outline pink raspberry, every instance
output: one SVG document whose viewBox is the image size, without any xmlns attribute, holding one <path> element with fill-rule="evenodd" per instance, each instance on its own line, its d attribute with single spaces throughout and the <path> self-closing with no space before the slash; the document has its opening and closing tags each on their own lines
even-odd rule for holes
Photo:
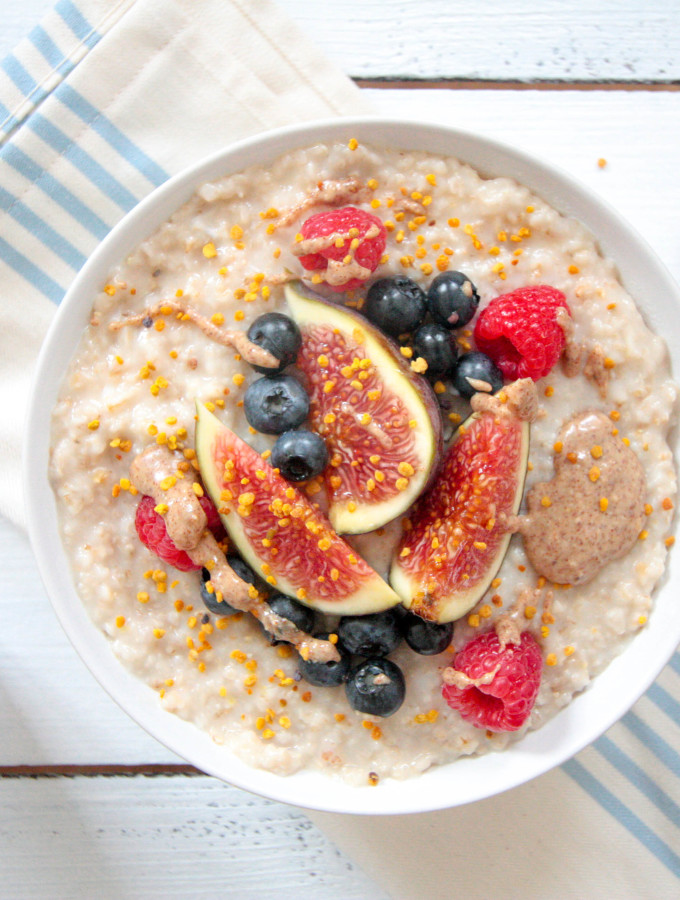
<svg viewBox="0 0 680 900">
<path fill-rule="evenodd" d="M 305 269 L 311 271 L 328 270 L 329 261 L 341 262 L 348 257 L 369 271 L 365 278 L 353 277 L 340 284 L 328 284 L 331 289 L 337 291 L 346 291 L 360 287 L 378 266 L 386 245 L 386 229 L 379 218 L 358 208 L 348 206 L 313 215 L 304 222 L 300 231 L 304 240 L 320 238 L 329 238 L 335 234 L 336 238 L 316 252 L 300 256 L 300 262 Z M 373 232 L 372 236 L 366 237 L 369 230 Z"/>
<path fill-rule="evenodd" d="M 476 727 L 498 732 L 513 731 L 519 729 L 530 715 L 540 686 L 543 662 L 540 648 L 530 632 L 522 632 L 519 644 L 507 643 L 503 648 L 495 631 L 490 631 L 474 637 L 456 654 L 452 666 L 472 680 L 479 680 L 498 669 L 491 682 L 463 688 L 445 684 L 442 689 L 442 695 L 451 708 L 459 711 L 463 719 L 472 723 Z"/>
<path fill-rule="evenodd" d="M 520 288 L 495 298 L 481 312 L 475 326 L 474 333 L 477 348 L 491 358 L 508 380 L 529 377 L 536 381 L 549 373 L 559 358 L 565 346 L 565 335 L 557 320 L 557 312 L 561 307 L 570 313 L 564 294 L 547 284 Z"/>
<path fill-rule="evenodd" d="M 155 511 L 156 503 L 152 497 L 144 495 L 138 504 L 135 517 L 135 526 L 139 537 L 142 543 L 163 561 L 182 571 L 201 570 L 201 566 L 194 563 L 186 552 L 178 548 L 169 537 L 163 517 Z M 206 495 L 198 499 L 206 515 L 209 530 L 213 533 L 218 540 L 224 536 L 224 530 L 218 513 L 214 505 Z"/>
</svg>

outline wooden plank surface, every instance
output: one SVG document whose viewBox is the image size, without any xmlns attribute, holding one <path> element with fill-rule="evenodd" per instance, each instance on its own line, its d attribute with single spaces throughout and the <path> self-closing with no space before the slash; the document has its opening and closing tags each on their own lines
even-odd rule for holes
<svg viewBox="0 0 680 900">
<path fill-rule="evenodd" d="M 120 711 L 89 674 L 62 633 L 38 579 L 26 538 L 0 519 L 0 870 L 1 898 L 160 897 L 259 897 L 268 889 L 285 900 L 306 891 L 328 900 L 387 897 L 298 810 L 267 802 L 194 773 Z M 619 210 L 651 243 L 676 277 L 680 279 L 680 240 L 675 224 L 680 201 L 678 122 L 680 118 L 680 37 L 677 0 L 662 0 L 652 7 L 632 0 L 560 1 L 470 4 L 459 0 L 423 0 L 419 2 L 278 0 L 280 4 L 341 68 L 358 79 L 431 79 L 443 90 L 369 90 L 368 95 L 382 114 L 446 122 L 514 144 L 569 171 Z M 3 3 L 0 9 L 0 55 L 9 50 L 51 4 L 50 0 Z M 450 79 L 479 81 L 484 90 L 450 89 Z M 557 83 L 561 90 L 532 90 L 530 81 Z M 645 81 L 655 81 L 656 91 L 621 90 Z M 516 837 L 507 836 L 509 866 Z M 608 80 L 617 82 L 614 90 L 595 89 Z M 142 775 L 159 771 L 173 772 L 175 777 Z M 601 156 L 609 162 L 603 170 L 596 163 Z"/>
<path fill-rule="evenodd" d="M 324 52 L 349 74 L 357 78 L 486 79 L 517 82 L 534 80 L 583 81 L 660 81 L 666 83 L 680 79 L 680 35 L 677 0 L 661 0 L 649 6 L 637 0 L 573 0 L 569 3 L 562 0 L 487 0 L 477 3 L 460 0 L 366 0 L 359 3 L 340 3 L 327 0 L 280 0 L 280 5 L 315 39 Z"/>
<path fill-rule="evenodd" d="M 387 895 L 362 874 L 300 810 L 255 797 L 205 777 L 135 777 L 8 779 L 1 781 L 2 812 L 0 816 L 0 896 L 5 900 L 92 900 L 126 900 L 130 898 L 237 898 L 241 900 L 258 900 L 268 894 L 278 900 L 292 900 L 307 895 L 329 900 L 388 900 Z"/>
</svg>

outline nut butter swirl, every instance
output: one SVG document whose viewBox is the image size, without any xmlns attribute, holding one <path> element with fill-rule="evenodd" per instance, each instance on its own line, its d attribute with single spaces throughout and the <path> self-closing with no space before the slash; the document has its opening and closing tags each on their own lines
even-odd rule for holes
<svg viewBox="0 0 680 900">
<path fill-rule="evenodd" d="M 248 364 L 276 369 L 280 362 L 276 357 L 264 348 L 250 341 L 243 331 L 225 329 L 203 316 L 188 304 L 170 300 L 164 300 L 137 313 L 112 322 L 108 326 L 110 330 L 115 331 L 127 326 L 138 326 L 158 316 L 175 313 L 181 321 L 191 321 L 210 339 L 225 346 L 232 346 Z"/>
<path fill-rule="evenodd" d="M 251 613 L 275 638 L 294 644 L 303 658 L 318 662 L 336 661 L 340 658 L 337 650 L 331 642 L 315 638 L 297 628 L 291 621 L 275 613 L 251 586 L 238 577 L 229 565 L 223 552 L 212 534 L 207 528 L 207 520 L 194 491 L 192 479 L 179 469 L 176 458 L 164 445 L 151 445 L 134 459 L 130 468 L 130 477 L 135 487 L 142 493 L 153 497 L 157 504 L 163 503 L 168 508 L 164 518 L 169 537 L 181 549 L 185 550 L 194 563 L 209 570 L 211 582 L 216 592 L 220 594 L 236 609 Z"/>
<path fill-rule="evenodd" d="M 643 526 L 646 485 L 644 471 L 635 454 L 620 436 L 612 434 L 612 424 L 604 414 L 596 411 L 585 411 L 576 414 L 562 426 L 554 458 L 555 476 L 551 481 L 534 485 L 527 495 L 528 515 L 513 517 L 508 524 L 510 529 L 521 532 L 528 558 L 538 573 L 556 583 L 582 584 L 590 580 L 609 562 L 625 555 L 634 544 Z"/>
</svg>

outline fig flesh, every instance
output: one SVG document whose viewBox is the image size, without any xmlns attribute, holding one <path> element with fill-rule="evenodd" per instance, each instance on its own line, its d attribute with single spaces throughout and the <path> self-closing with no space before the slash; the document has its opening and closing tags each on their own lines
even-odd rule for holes
<svg viewBox="0 0 680 900">
<path fill-rule="evenodd" d="M 474 413 L 459 427 L 432 488 L 418 500 L 405 523 L 405 530 L 393 558 L 389 580 L 405 606 L 426 620 L 437 622 L 453 621 L 468 612 L 486 591 L 501 565 L 511 537 L 504 523 L 507 516 L 516 514 L 521 502 L 527 465 L 529 442 L 529 422 L 512 415 L 499 415 L 487 411 Z"/>
<path fill-rule="evenodd" d="M 197 403 L 196 449 L 203 483 L 216 506 L 228 535 L 246 562 L 271 585 L 280 591 L 317 610 L 340 615 L 358 615 L 381 611 L 399 603 L 399 598 L 389 586 L 332 528 L 326 517 L 304 494 L 287 481 L 252 448 L 223 424 L 202 404 Z"/>
<path fill-rule="evenodd" d="M 298 284 L 288 284 L 285 291 L 290 310 L 302 333 L 302 344 L 296 364 L 304 374 L 310 397 L 310 426 L 326 440 L 330 462 L 323 475 L 329 500 L 329 518 L 337 533 L 363 533 L 375 530 L 405 512 L 428 485 L 440 458 L 441 446 L 441 420 L 438 405 L 431 387 L 422 377 L 412 371 L 396 344 L 360 314 L 352 310 L 302 292 Z"/>
</svg>

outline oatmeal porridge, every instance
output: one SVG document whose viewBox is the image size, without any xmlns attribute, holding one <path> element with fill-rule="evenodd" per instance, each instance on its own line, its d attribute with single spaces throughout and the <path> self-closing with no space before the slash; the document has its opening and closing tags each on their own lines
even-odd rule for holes
<svg viewBox="0 0 680 900">
<path fill-rule="evenodd" d="M 668 551 L 676 490 L 675 466 L 667 441 L 677 398 L 663 341 L 650 330 L 588 231 L 509 178 L 486 179 L 456 159 L 350 143 L 297 149 L 272 163 L 204 184 L 186 204 L 114 269 L 93 302 L 91 317 L 65 378 L 52 418 L 50 474 L 77 592 L 123 665 L 155 690 L 164 709 L 189 721 L 249 763 L 283 775 L 316 767 L 356 784 L 406 777 L 462 756 L 502 749 L 552 717 L 592 680 L 646 623 Z M 461 698 L 482 694 L 515 654 L 532 680 L 531 700 L 516 721 L 497 727 Z M 523 311 L 527 297 L 546 312 L 554 358 L 529 371 L 507 357 L 507 336 L 484 336 L 500 301 L 512 307 L 513 329 L 528 336 L 527 357 L 537 345 Z M 289 431 L 308 426 L 296 476 L 269 460 L 280 431 L 268 429 L 272 385 L 281 383 L 278 401 L 301 412 Z M 267 312 L 298 321 L 303 348 L 281 375 L 275 344 L 246 336 Z M 382 653 L 352 645 L 355 620 L 399 608 L 399 600 L 413 612 L 389 614 L 393 636 Z M 443 327 L 424 298 L 435 279 L 444 274 L 469 300 L 467 316 L 454 311 Z M 408 324 L 384 297 L 404 276 L 424 291 L 419 324 Z M 372 683 L 398 692 L 384 708 L 356 703 L 356 671 L 370 655 Z M 368 472 L 358 451 L 341 454 L 334 443 L 342 415 L 374 443 Z M 406 619 L 437 622 L 445 645 L 413 649 L 400 632 Z M 473 550 L 456 569 L 446 557 L 478 505 L 485 504 Z M 379 397 L 383 391 L 398 412 L 405 441 L 352 397 Z M 165 562 L 140 540 L 138 508 L 146 495 L 150 541 L 165 540 L 187 565 Z M 472 452 L 484 427 L 502 476 L 489 482 Z M 311 338 L 324 323 L 333 340 L 350 341 L 340 362 Z M 496 667 L 482 673 L 463 664 L 481 638 Z M 255 538 L 248 530 L 264 507 L 277 523 Z M 301 618 L 271 598 L 279 590 L 311 612 Z M 487 368 L 470 368 L 466 391 L 455 375 L 484 351 Z M 255 569 L 256 583 L 232 560 L 237 552 Z M 324 684 L 314 673 L 320 666 L 341 673 Z M 371 309 L 368 292 L 380 280 L 383 292 Z M 219 507 L 228 536 L 220 530 L 208 493 Z M 328 567 L 319 575 L 318 546 Z"/>
</svg>

